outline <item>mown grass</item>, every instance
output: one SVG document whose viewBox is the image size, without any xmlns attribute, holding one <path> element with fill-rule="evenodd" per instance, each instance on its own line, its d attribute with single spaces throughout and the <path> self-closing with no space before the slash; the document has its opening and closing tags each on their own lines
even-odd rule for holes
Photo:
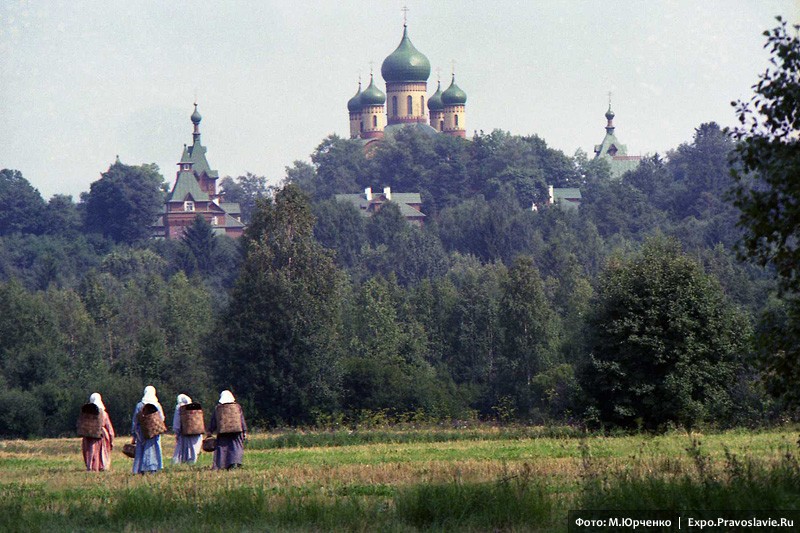
<svg viewBox="0 0 800 533">
<path fill-rule="evenodd" d="M 797 434 L 793 429 L 754 432 L 738 431 L 695 436 L 676 433 L 659 436 L 634 435 L 614 437 L 558 436 L 530 428 L 507 430 L 488 428 L 460 433 L 454 430 L 423 430 L 360 432 L 351 445 L 325 432 L 255 434 L 248 441 L 243 469 L 227 472 L 211 472 L 209 454 L 203 454 L 197 466 L 167 466 L 159 475 L 135 476 L 129 473 L 130 461 L 115 448 L 112 472 L 96 473 L 83 472 L 79 438 L 0 442 L 0 531 L 306 531 L 420 531 L 538 531 L 565 530 L 568 509 L 750 509 L 755 501 L 761 509 L 800 509 L 800 468 L 795 458 Z M 172 437 L 164 437 L 164 462 L 172 455 Z M 296 447 L 289 447 L 289 434 L 301 437 Z"/>
</svg>

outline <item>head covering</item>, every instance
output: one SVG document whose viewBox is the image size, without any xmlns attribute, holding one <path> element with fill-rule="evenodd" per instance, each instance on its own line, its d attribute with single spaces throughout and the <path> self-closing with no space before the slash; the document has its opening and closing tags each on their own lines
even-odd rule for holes
<svg viewBox="0 0 800 533">
<path fill-rule="evenodd" d="M 192 403 L 192 402 L 191 398 L 187 395 L 183 394 L 179 394 L 177 397 L 176 409 L 178 409 L 180 406 L 185 405 Z"/>
<path fill-rule="evenodd" d="M 94 393 L 90 395 L 89 399 L 89 403 L 91 403 L 95 405 L 102 410 L 105 410 L 105 407 L 102 401 L 102 399 L 100 393 Z"/>
<path fill-rule="evenodd" d="M 152 386 L 145 387 L 143 396 L 141 402 L 145 404 L 158 404 L 159 401 L 156 395 L 156 389 Z"/>
<path fill-rule="evenodd" d="M 235 399 L 232 393 L 228 390 L 224 390 L 220 395 L 219 402 L 217 403 L 222 404 L 234 403 Z"/>
</svg>

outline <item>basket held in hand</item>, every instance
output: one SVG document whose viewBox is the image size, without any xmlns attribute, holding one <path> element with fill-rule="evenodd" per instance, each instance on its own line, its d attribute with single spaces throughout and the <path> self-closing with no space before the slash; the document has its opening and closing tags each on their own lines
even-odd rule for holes
<svg viewBox="0 0 800 533">
<path fill-rule="evenodd" d="M 210 436 L 205 438 L 202 442 L 202 450 L 206 452 L 213 452 L 216 447 L 216 437 Z"/>
<path fill-rule="evenodd" d="M 128 443 L 123 446 L 122 451 L 124 455 L 128 457 L 133 458 L 135 457 L 135 445 L 130 443 Z"/>
</svg>

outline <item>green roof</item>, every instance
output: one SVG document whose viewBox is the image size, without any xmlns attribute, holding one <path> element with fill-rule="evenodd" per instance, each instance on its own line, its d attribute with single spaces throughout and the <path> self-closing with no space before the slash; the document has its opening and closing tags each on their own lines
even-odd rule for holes
<svg viewBox="0 0 800 533">
<path fill-rule="evenodd" d="M 396 49 L 382 62 L 381 73 L 386 82 L 409 82 L 420 81 L 425 82 L 429 78 L 431 69 L 430 63 L 427 57 L 416 49 L 408 37 L 407 27 L 404 25 L 403 35 L 400 43 Z"/>
<path fill-rule="evenodd" d="M 382 105 L 386 102 L 386 97 L 384 93 L 374 85 L 373 75 L 370 75 L 370 85 L 361 93 L 359 101 L 362 108 L 373 105 Z"/>
<path fill-rule="evenodd" d="M 361 89 L 361 82 L 359 82 L 357 93 L 347 102 L 348 111 L 352 112 L 356 112 L 361 110 L 362 106 L 360 101 Z"/>
<path fill-rule="evenodd" d="M 192 200 L 198 202 L 210 201 L 208 194 L 201 189 L 195 175 L 189 171 L 179 171 L 175 184 L 166 201 L 169 202 L 182 202 L 191 197 Z"/>
<path fill-rule="evenodd" d="M 555 200 L 562 199 L 583 199 L 579 188 L 553 188 L 553 196 Z"/>
<path fill-rule="evenodd" d="M 440 84 L 440 80 L 437 84 L 437 89 L 435 93 L 429 98 L 427 106 L 430 111 L 435 111 L 442 110 L 444 107 L 442 100 L 441 82 Z"/>
<path fill-rule="evenodd" d="M 401 214 L 407 218 L 413 218 L 426 217 L 423 213 L 411 206 L 410 204 L 421 205 L 422 203 L 420 193 L 399 193 L 391 192 L 392 199 L 387 202 L 396 203 L 400 209 Z M 386 203 L 383 201 L 368 201 L 363 193 L 359 194 L 339 194 L 335 195 L 336 201 L 344 201 L 352 203 L 359 211 L 363 216 L 369 216 L 371 212 L 367 209 L 371 203 Z M 376 197 L 384 195 L 382 191 L 376 191 L 372 194 Z"/>
<path fill-rule="evenodd" d="M 451 84 L 449 88 L 443 92 L 441 98 L 444 105 L 462 105 L 466 103 L 467 99 L 466 93 L 455 84 L 454 75 L 453 75 Z"/>
<path fill-rule="evenodd" d="M 241 209 L 239 203 L 227 203 L 223 202 L 218 205 L 227 213 L 230 214 L 237 215 L 241 214 Z"/>
</svg>

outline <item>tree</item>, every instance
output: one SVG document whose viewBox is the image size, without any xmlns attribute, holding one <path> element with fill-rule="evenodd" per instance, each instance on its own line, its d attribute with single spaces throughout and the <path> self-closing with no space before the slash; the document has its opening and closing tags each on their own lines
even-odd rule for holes
<svg viewBox="0 0 800 533">
<path fill-rule="evenodd" d="M 329 411 L 336 408 L 340 394 L 340 336 L 341 332 L 340 293 L 343 279 L 329 252 L 313 239 L 313 219 L 306 196 L 296 185 L 288 184 L 271 199 L 260 201 L 244 237 L 246 256 L 240 276 L 233 290 L 230 308 L 220 321 L 220 337 L 212 353 L 215 362 L 218 385 L 230 389 L 256 408 L 261 419 L 273 423 L 306 423 L 311 421 L 314 411 Z"/>
<path fill-rule="evenodd" d="M 734 380 L 748 350 L 749 326 L 746 320 L 726 298 L 717 280 L 704 273 L 700 265 L 683 253 L 675 240 L 653 239 L 647 241 L 639 252 L 630 257 L 613 259 L 602 274 L 589 317 L 589 338 L 590 360 L 582 369 L 581 382 L 592 403 L 592 410 L 601 422 L 626 427 L 662 428 L 671 422 L 690 428 L 713 415 L 723 415 L 732 408 L 728 387 Z"/>
<path fill-rule="evenodd" d="M 499 398 L 506 396 L 513 399 L 521 413 L 528 414 L 536 403 L 532 387 L 535 376 L 551 367 L 555 361 L 558 334 L 558 320 L 546 296 L 543 283 L 532 259 L 527 256 L 520 256 L 514 262 L 503 285 L 499 311 L 498 323 L 503 332 L 501 368 L 498 374 L 498 381 L 495 385 Z"/>
<path fill-rule="evenodd" d="M 28 233 L 39 233 L 41 229 L 46 205 L 40 194 L 23 176 L 20 171 L 3 168 L 0 172 L 0 203 L 3 207 L 0 211 L 0 236 L 17 232 Z"/>
<path fill-rule="evenodd" d="M 182 238 L 183 242 L 191 252 L 198 268 L 204 274 L 208 274 L 215 266 L 214 262 L 217 245 L 217 241 L 211 225 L 205 219 L 202 215 L 198 215 L 192 225 L 188 226 Z"/>
<path fill-rule="evenodd" d="M 81 195 L 82 200 L 86 205 L 86 226 L 88 230 L 107 236 L 118 242 L 130 244 L 149 238 L 152 234 L 152 226 L 162 208 L 164 199 L 161 187 L 164 180 L 155 164 L 146 164 L 139 166 L 129 166 L 117 161 L 105 172 L 101 174 L 101 179 L 92 183 L 89 192 Z"/>
<path fill-rule="evenodd" d="M 749 102 L 733 102 L 742 125 L 733 130 L 733 138 L 738 141 L 736 154 L 742 167 L 734 171 L 734 205 L 741 210 L 740 224 L 745 230 L 742 246 L 743 255 L 756 260 L 762 265 L 774 265 L 784 288 L 794 292 L 800 291 L 800 190 L 797 186 L 797 178 L 800 174 L 800 65 L 800 25 L 793 26 L 794 31 L 790 32 L 786 22 L 778 16 L 779 26 L 763 33 L 767 37 L 765 46 L 771 54 L 770 65 L 753 87 L 755 93 Z"/>
<path fill-rule="evenodd" d="M 247 172 L 245 175 L 237 177 L 235 181 L 230 177 L 223 178 L 220 183 L 220 187 L 224 192 L 224 202 L 238 203 L 241 209 L 242 219 L 245 224 L 250 221 L 258 199 L 267 197 L 271 194 L 270 189 L 267 185 L 267 178 Z"/>
</svg>

